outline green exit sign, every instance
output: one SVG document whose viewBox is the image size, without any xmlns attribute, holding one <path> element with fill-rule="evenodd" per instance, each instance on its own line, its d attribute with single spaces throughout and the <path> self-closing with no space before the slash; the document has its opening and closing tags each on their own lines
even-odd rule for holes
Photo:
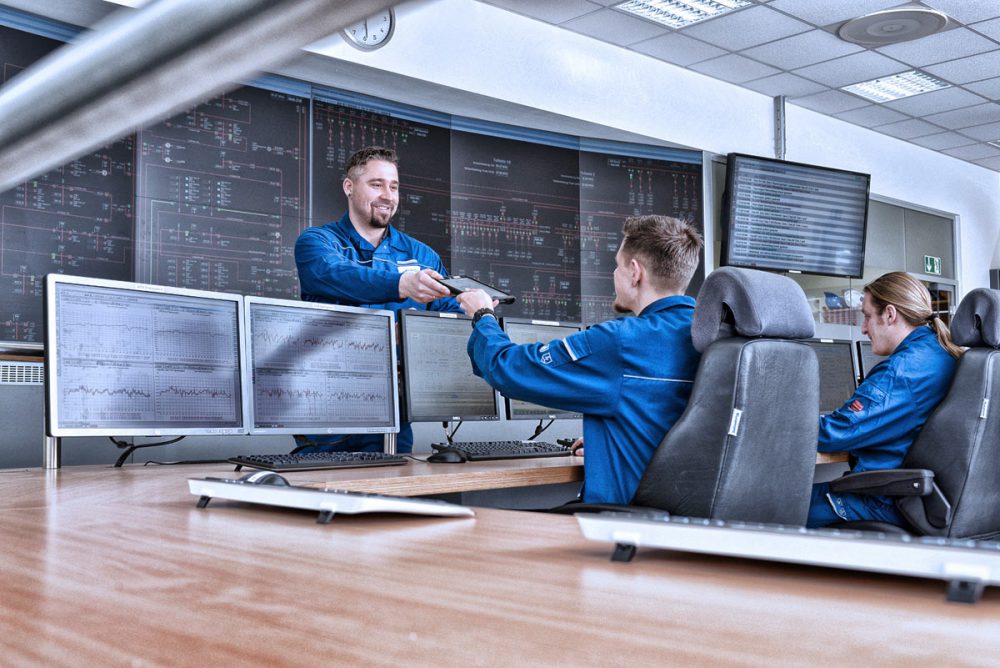
<svg viewBox="0 0 1000 668">
<path fill-rule="evenodd" d="M 924 274 L 941 275 L 942 271 L 942 259 L 939 257 L 924 255 Z"/>
</svg>

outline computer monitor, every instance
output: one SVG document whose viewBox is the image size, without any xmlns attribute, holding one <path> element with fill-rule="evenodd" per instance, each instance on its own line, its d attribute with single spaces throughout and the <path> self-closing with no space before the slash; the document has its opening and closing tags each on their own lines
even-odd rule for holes
<svg viewBox="0 0 1000 668">
<path fill-rule="evenodd" d="M 470 319 L 456 314 L 425 311 L 402 311 L 401 315 L 401 341 L 403 356 L 403 391 L 407 420 L 416 421 L 500 420 L 495 391 L 482 379 L 474 375 L 467 351 L 467 345 L 471 332 Z"/>
<path fill-rule="evenodd" d="M 866 174 L 774 159 L 733 153 L 728 156 L 726 186 L 722 211 L 722 235 L 721 264 L 725 265 L 857 278 L 861 278 L 864 265 L 870 175 Z"/>
<path fill-rule="evenodd" d="M 815 350 L 819 364 L 820 386 L 820 414 L 827 414 L 839 408 L 851 397 L 857 387 L 854 356 L 854 346 L 850 340 L 819 339 L 806 342 Z"/>
<path fill-rule="evenodd" d="M 888 358 L 887 357 L 878 355 L 872 352 L 871 341 L 856 341 L 859 364 L 859 379 L 862 380 L 868 376 L 875 365 Z"/>
<path fill-rule="evenodd" d="M 502 321 L 502 327 L 512 342 L 517 344 L 546 343 L 564 338 L 581 330 L 581 325 L 575 324 L 504 317 Z M 508 420 L 563 419 L 582 419 L 582 414 L 559 410 L 503 396 Z"/>
<path fill-rule="evenodd" d="M 398 390 L 396 380 L 395 326 L 392 311 L 247 296 L 245 300 L 249 375 L 247 391 L 251 416 L 250 433 L 336 434 L 351 433 L 393 433 L 399 431 Z"/>
<path fill-rule="evenodd" d="M 63 275 L 49 274 L 46 279 L 45 304 L 46 374 L 46 429 L 50 436 L 139 436 L 247 433 L 248 413 L 242 394 L 244 372 L 242 343 L 243 297 L 237 295 Z"/>
</svg>

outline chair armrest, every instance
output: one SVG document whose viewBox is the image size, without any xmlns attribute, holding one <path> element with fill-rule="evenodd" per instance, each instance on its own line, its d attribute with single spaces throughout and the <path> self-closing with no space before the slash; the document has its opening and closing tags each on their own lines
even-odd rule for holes
<svg viewBox="0 0 1000 668">
<path fill-rule="evenodd" d="M 851 493 L 878 496 L 926 496 L 932 493 L 934 476 L 932 471 L 925 469 L 888 469 L 848 474 L 830 482 L 829 487 L 832 493 Z"/>
</svg>

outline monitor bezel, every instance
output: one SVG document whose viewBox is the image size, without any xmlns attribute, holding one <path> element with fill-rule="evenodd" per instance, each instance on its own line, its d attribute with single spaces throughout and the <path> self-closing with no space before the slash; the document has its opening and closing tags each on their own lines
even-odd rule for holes
<svg viewBox="0 0 1000 668">
<path fill-rule="evenodd" d="M 866 345 L 871 350 L 871 341 L 859 339 L 855 341 L 856 353 L 856 357 L 858 365 L 857 369 L 858 373 L 859 383 L 864 381 L 864 379 L 868 377 L 870 369 L 865 368 L 864 361 L 864 357 L 861 349 Z M 878 363 L 880 363 L 889 357 L 877 355 L 876 356 L 881 358 Z M 875 355 L 873 352 L 870 354 Z"/>
<path fill-rule="evenodd" d="M 390 310 L 377 309 L 253 296 L 246 296 L 244 300 L 245 304 L 245 323 L 246 379 L 244 389 L 244 394 L 250 407 L 249 412 L 250 418 L 248 424 L 250 434 L 304 434 L 327 435 L 350 434 L 379 434 L 398 433 L 400 429 L 400 412 L 399 389 L 396 376 L 398 365 L 397 348 L 394 313 Z M 389 427 L 361 427 L 357 426 L 319 427 L 257 427 L 255 417 L 255 397 L 253 385 L 253 359 L 252 355 L 253 335 L 253 321 L 250 307 L 255 304 L 284 307 L 322 312 L 335 312 L 365 315 L 385 320 L 389 335 L 391 361 L 390 362 L 391 376 L 389 384 L 393 397 L 393 425 Z"/>
<path fill-rule="evenodd" d="M 510 398 L 497 391 L 497 395 L 503 403 L 506 419 L 512 421 L 546 420 L 563 419 L 582 419 L 584 414 L 576 412 L 561 411 L 548 407 L 538 406 L 553 411 L 545 414 L 525 415 L 515 415 L 512 411 Z M 517 317 L 504 317 L 500 319 L 501 328 L 509 335 L 507 328 L 509 324 L 518 325 L 537 325 L 564 328 L 571 330 L 567 335 L 583 331 L 583 323 L 545 320 Z"/>
<path fill-rule="evenodd" d="M 844 397 L 840 405 L 842 406 L 857 388 L 860 383 L 859 376 L 859 367 L 856 352 L 856 347 L 852 339 L 847 339 L 823 337 L 816 337 L 802 341 L 805 343 L 810 344 L 831 345 L 846 345 L 850 351 L 852 375 L 854 379 L 854 390 L 848 395 Z M 827 415 L 838 409 L 839 407 L 829 410 L 820 410 L 820 415 Z"/>
<path fill-rule="evenodd" d="M 501 420 L 500 402 L 496 391 L 491 389 L 493 397 L 494 414 L 489 416 L 478 414 L 453 415 L 445 413 L 414 416 L 411 398 L 413 394 L 410 387 L 411 378 L 410 369 L 410 357 L 419 351 L 413 351 L 407 344 L 407 322 L 415 318 L 433 318 L 453 320 L 465 323 L 470 336 L 472 332 L 471 319 L 461 314 L 449 312 L 405 310 L 399 312 L 400 330 L 400 345 L 402 353 L 401 393 L 404 397 L 402 404 L 405 410 L 405 419 L 409 422 L 447 422 L 458 421 L 481 422 L 495 422 Z"/>
<path fill-rule="evenodd" d="M 163 436 L 244 435 L 250 433 L 248 428 L 250 413 L 244 390 L 247 372 L 244 333 L 245 326 L 243 296 L 238 294 L 208 291 L 150 284 L 51 273 L 45 276 L 44 305 L 44 366 L 45 428 L 47 436 L 56 437 L 116 436 L 153 437 Z M 172 296 L 189 297 L 234 303 L 237 311 L 237 343 L 239 347 L 237 362 L 239 366 L 239 388 L 241 404 L 240 414 L 242 423 L 241 427 L 169 427 L 145 429 L 135 427 L 119 428 L 97 427 L 78 427 L 66 428 L 58 426 L 59 403 L 55 378 L 58 365 L 58 329 L 50 321 L 54 314 L 56 303 L 56 292 L 59 285 L 77 285 L 93 288 L 113 289 Z"/>
<path fill-rule="evenodd" d="M 825 276 L 853 279 L 863 279 L 866 250 L 868 221 L 871 197 L 871 175 L 866 173 L 805 163 L 770 158 L 741 153 L 728 153 L 726 164 L 727 170 L 721 210 L 721 235 L 720 266 L 730 266 L 785 273 Z M 758 264 L 743 264 L 732 262 L 729 255 L 730 247 L 730 236 L 735 204 L 732 194 L 734 186 L 735 172 L 734 165 L 740 158 L 767 163 L 801 167 L 819 172 L 838 173 L 864 177 L 866 181 L 866 188 L 864 200 L 864 213 L 862 222 L 860 256 L 856 274 L 831 273 L 783 266 L 762 266 Z"/>
</svg>

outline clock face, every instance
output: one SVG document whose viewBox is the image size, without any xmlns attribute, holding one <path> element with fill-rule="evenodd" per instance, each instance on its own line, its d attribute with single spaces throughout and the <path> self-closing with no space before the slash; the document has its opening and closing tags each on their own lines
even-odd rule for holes
<svg viewBox="0 0 1000 668">
<path fill-rule="evenodd" d="M 394 14 L 391 7 L 344 28 L 343 33 L 351 45 L 364 50 L 372 50 L 380 47 L 387 43 L 393 34 L 394 26 Z"/>
</svg>

